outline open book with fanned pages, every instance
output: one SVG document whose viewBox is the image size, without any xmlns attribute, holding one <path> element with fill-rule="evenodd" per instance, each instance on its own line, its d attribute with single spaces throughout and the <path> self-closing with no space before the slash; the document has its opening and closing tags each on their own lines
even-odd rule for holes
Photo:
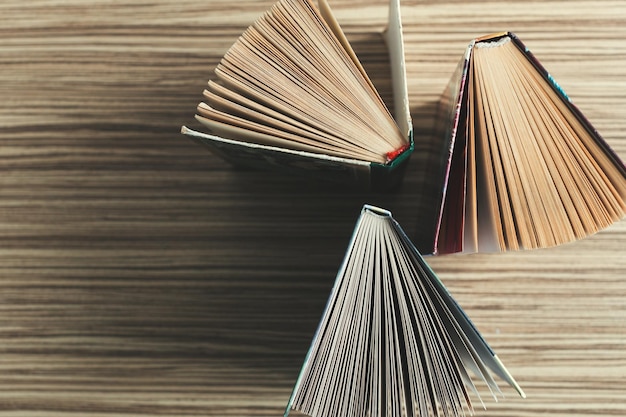
<svg viewBox="0 0 626 417">
<path fill-rule="evenodd" d="M 574 241 L 590 235 L 623 218 L 626 213 L 626 169 L 624 164 L 545 68 L 515 34 L 504 32 L 485 36 L 471 41 L 442 97 L 433 146 L 436 150 L 429 173 L 434 192 L 422 195 L 434 209 L 432 229 L 421 235 L 417 246 L 424 252 L 442 254 L 450 253 L 492 252 L 550 247 Z"/>
<path fill-rule="evenodd" d="M 184 126 L 182 132 L 235 165 L 266 168 L 271 167 L 370 189 L 394 189 L 401 183 L 406 164 L 413 149 L 412 126 L 409 110 L 399 0 L 390 0 L 388 24 L 384 33 L 388 49 L 393 92 L 393 116 L 359 61 L 326 1 L 319 0 L 319 8 L 309 0 L 280 0 L 246 30 L 228 51 L 215 70 L 215 78 L 209 82 L 195 116 L 203 128 L 194 129 Z"/>
<path fill-rule="evenodd" d="M 458 417 L 473 414 L 472 399 L 480 401 L 480 393 L 490 392 L 496 400 L 502 396 L 495 377 L 510 385 L 524 398 L 525 394 L 466 314 L 428 265 L 388 210 L 366 205 L 362 210 L 318 327 L 287 406 L 285 417 L 293 410 L 315 417 L 356 416 Z"/>
</svg>

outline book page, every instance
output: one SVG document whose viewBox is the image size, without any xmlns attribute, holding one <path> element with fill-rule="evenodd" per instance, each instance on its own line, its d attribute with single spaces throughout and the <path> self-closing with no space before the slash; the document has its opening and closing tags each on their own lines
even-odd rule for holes
<svg viewBox="0 0 626 417">
<path fill-rule="evenodd" d="M 369 82 L 371 88 L 375 91 L 375 87 L 368 76 L 341 27 L 334 14 L 327 0 L 318 0 L 319 9 L 321 15 L 324 19 L 345 50 L 359 70 L 364 78 Z"/>
<path fill-rule="evenodd" d="M 465 199 L 464 204 L 464 216 L 465 220 L 463 234 L 463 252 L 472 253 L 479 251 L 478 240 L 478 221 L 477 214 L 478 210 L 477 203 L 477 194 L 476 141 L 475 123 L 474 88 L 474 83 L 470 81 L 467 85 L 467 95 L 466 102 L 467 111 L 465 125 L 465 132 L 467 153 L 466 158 L 467 162 Z M 467 76 L 470 80 L 474 77 L 473 61 L 470 61 Z"/>
<path fill-rule="evenodd" d="M 506 248 L 503 226 L 501 220 L 501 208 L 498 198 L 496 176 L 493 170 L 500 168 L 496 158 L 492 159 L 492 153 L 490 145 L 487 139 L 490 125 L 490 117 L 485 105 L 484 82 L 481 82 L 480 74 L 474 65 L 473 78 L 468 82 L 473 83 L 473 91 L 476 96 L 467 98 L 474 106 L 476 126 L 472 129 L 475 133 L 475 140 L 477 175 L 477 207 L 479 242 L 479 250 L 486 252 L 500 251 Z M 471 57 L 474 57 L 474 50 Z M 505 197 L 500 194 L 500 198 Z M 502 174 L 500 178 L 502 183 Z"/>
</svg>

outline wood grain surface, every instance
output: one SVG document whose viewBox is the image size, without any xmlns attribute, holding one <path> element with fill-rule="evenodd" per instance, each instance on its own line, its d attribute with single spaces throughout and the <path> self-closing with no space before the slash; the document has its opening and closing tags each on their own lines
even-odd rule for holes
<svg viewBox="0 0 626 417">
<path fill-rule="evenodd" d="M 407 231 L 419 230 L 417 187 L 423 158 L 417 151 L 402 190 L 395 194 L 368 194 L 270 173 L 235 170 L 179 134 L 181 124 L 192 124 L 196 105 L 216 63 L 241 32 L 273 2 L 269 1 L 113 0 L 4 0 L 0 5 L 0 416 L 281 416 L 363 202 L 387 207 Z M 506 399 L 477 412 L 483 416 L 625 416 L 626 410 L 626 220 L 590 238 L 554 249 L 496 255 L 432 257 L 427 259 L 529 395 L 524 401 L 507 387 Z M 434 105 L 471 37 L 504 30 L 514 31 L 544 64 L 620 156 L 626 158 L 626 2 L 622 1 L 403 1 L 403 10 L 411 106 L 417 137 L 431 134 Z M 330 0 L 333 8 L 369 71 L 381 86 L 386 83 L 384 54 L 374 41 L 386 18 L 386 0 Z"/>
</svg>

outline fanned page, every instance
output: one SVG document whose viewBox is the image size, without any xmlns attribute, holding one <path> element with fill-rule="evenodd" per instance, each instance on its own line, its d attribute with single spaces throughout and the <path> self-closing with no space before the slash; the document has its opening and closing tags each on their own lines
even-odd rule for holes
<svg viewBox="0 0 626 417">
<path fill-rule="evenodd" d="M 463 252 L 481 251 L 485 252 L 552 247 L 586 237 L 623 218 L 626 213 L 626 168 L 551 77 L 512 33 L 477 39 L 471 51 L 467 76 L 467 100 L 462 104 L 467 110 L 467 175 L 463 233 Z M 440 235 L 439 254 L 459 250 L 459 242 L 447 241 Z M 454 219 L 442 219 L 448 223 L 459 223 Z"/>
<path fill-rule="evenodd" d="M 502 395 L 493 376 L 498 376 L 515 388 L 523 398 L 524 393 L 460 307 L 426 263 L 389 211 L 365 205 L 358 221 L 350 244 L 286 411 L 285 416 L 293 409 L 314 417 L 361 416 L 455 417 L 474 414 L 471 397 L 480 398 L 480 393 L 486 391 L 497 397 Z"/>
<path fill-rule="evenodd" d="M 204 93 L 204 102 L 199 105 L 196 118 L 215 135 L 230 139 L 371 162 L 385 164 L 409 145 L 407 136 L 402 134 L 392 116 L 350 49 L 346 48 L 336 34 L 338 27 L 331 28 L 310 0 L 280 0 L 240 36 L 215 69 L 216 79 L 210 82 Z"/>
</svg>

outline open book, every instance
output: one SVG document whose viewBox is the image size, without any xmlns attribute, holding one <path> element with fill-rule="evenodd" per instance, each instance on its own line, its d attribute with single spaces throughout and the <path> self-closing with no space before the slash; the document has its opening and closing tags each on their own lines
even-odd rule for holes
<svg viewBox="0 0 626 417">
<path fill-rule="evenodd" d="M 413 148 L 411 119 L 409 113 L 399 0 L 391 0 L 388 25 L 385 35 L 389 50 L 395 113 L 394 118 L 361 65 L 325 0 L 319 0 L 319 9 L 309 0 L 280 0 L 241 35 L 215 69 L 215 79 L 210 81 L 204 93 L 204 101 L 198 106 L 196 118 L 203 126 L 202 132 L 184 126 L 181 131 L 235 164 L 262 167 L 272 166 L 321 178 L 363 185 L 368 188 L 395 187 L 401 182 L 404 167 Z"/>
<path fill-rule="evenodd" d="M 626 214 L 626 167 L 540 63 L 513 33 L 499 33 L 476 39 L 471 42 L 442 98 L 439 141 L 440 157 L 431 173 L 433 177 L 441 179 L 437 195 L 431 199 L 438 208 L 433 249 L 434 253 L 499 251 L 548 247 L 565 243 L 590 235 L 620 219 Z M 420 242 L 419 246 L 424 252 L 428 251 Z"/>
<path fill-rule="evenodd" d="M 523 398 L 524 393 L 463 311 L 431 269 L 388 211 L 365 205 L 362 211 L 317 330 L 288 404 L 285 416 L 293 409 L 314 417 L 357 416 L 460 416 L 474 412 L 470 398 L 474 394 L 480 399 L 479 390 L 489 390 L 494 398 L 501 393 L 491 372 L 513 386 Z"/>
</svg>

